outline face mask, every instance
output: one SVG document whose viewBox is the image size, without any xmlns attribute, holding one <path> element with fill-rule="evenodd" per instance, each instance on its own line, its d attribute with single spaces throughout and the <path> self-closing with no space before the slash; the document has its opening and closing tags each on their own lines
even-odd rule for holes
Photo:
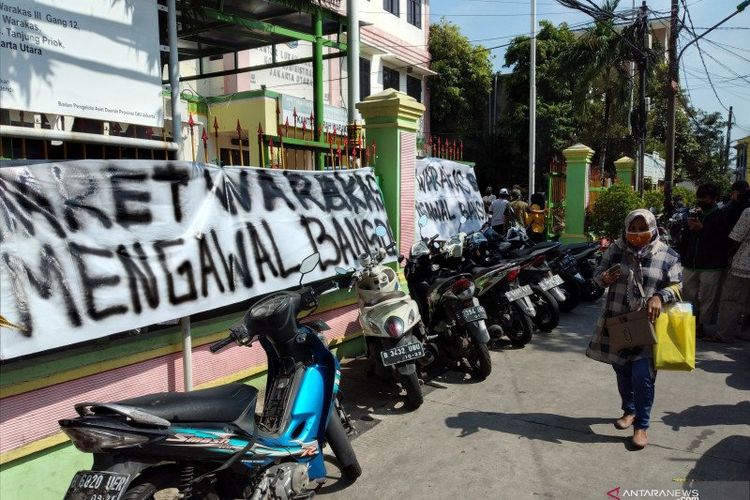
<svg viewBox="0 0 750 500">
<path fill-rule="evenodd" d="M 629 232 L 629 230 L 626 234 L 626 239 L 629 244 L 634 247 L 639 248 L 644 246 L 648 244 L 651 240 L 652 235 L 650 231 L 640 232 Z"/>
</svg>

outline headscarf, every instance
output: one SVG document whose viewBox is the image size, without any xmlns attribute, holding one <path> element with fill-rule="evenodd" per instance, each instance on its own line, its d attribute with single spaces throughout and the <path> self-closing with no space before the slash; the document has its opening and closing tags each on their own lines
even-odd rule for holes
<svg viewBox="0 0 750 500">
<path fill-rule="evenodd" d="M 639 260 L 653 251 L 655 244 L 660 240 L 656 219 L 652 212 L 646 209 L 637 209 L 632 211 L 626 216 L 623 231 L 622 238 L 624 246 L 622 247 L 629 249 Z M 639 217 L 643 218 L 647 224 L 648 228 L 651 233 L 651 241 L 646 245 L 640 248 L 634 248 L 628 243 L 625 234 L 633 221 Z"/>
<path fill-rule="evenodd" d="M 641 265 L 641 260 L 645 257 L 652 253 L 659 247 L 663 245 L 659 236 L 656 219 L 652 212 L 646 209 L 637 209 L 632 211 L 626 216 L 624 226 L 622 237 L 617 242 L 622 249 L 625 256 L 632 255 L 632 269 L 628 276 L 627 297 L 631 310 L 637 310 L 644 307 L 647 299 L 642 293 L 643 276 Z M 646 245 L 640 248 L 635 248 L 628 243 L 625 234 L 633 221 L 641 216 L 646 222 L 651 234 L 651 241 Z"/>
</svg>

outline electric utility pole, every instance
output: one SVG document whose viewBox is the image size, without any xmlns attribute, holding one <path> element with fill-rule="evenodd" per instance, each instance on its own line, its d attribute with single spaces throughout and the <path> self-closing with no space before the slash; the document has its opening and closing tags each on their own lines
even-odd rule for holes
<svg viewBox="0 0 750 500">
<path fill-rule="evenodd" d="M 643 0 L 640 15 L 640 51 L 637 55 L 639 63 L 639 86 L 638 119 L 639 123 L 637 129 L 638 152 L 636 178 L 638 192 L 642 195 L 644 188 L 644 171 L 645 145 L 647 129 L 646 86 L 648 55 L 649 25 L 647 4 Z"/>
<path fill-rule="evenodd" d="M 669 57 L 668 80 L 666 89 L 667 105 L 667 123 L 665 169 L 664 196 L 664 207 L 667 215 L 671 215 L 673 210 L 672 198 L 672 194 L 674 170 L 674 153 L 675 131 L 675 108 L 677 91 L 679 83 L 679 62 L 677 56 L 677 42 L 679 34 L 678 19 L 678 0 L 671 0 L 670 34 L 669 39 Z"/>
<path fill-rule="evenodd" d="M 724 159 L 725 161 L 723 170 L 726 171 L 730 168 L 729 162 L 729 158 L 730 148 L 731 136 L 733 117 L 733 108 L 731 105 L 729 108 L 729 114 L 727 126 L 727 131 L 725 152 Z"/>
<path fill-rule="evenodd" d="M 675 113 L 675 100 L 678 87 L 678 66 L 680 58 L 687 48 L 713 30 L 744 10 L 750 4 L 750 0 L 744 0 L 737 6 L 735 11 L 702 33 L 696 36 L 682 48 L 679 54 L 675 53 L 678 33 L 677 20 L 678 0 L 672 0 L 671 23 L 669 50 L 669 79 L 666 91 L 667 95 L 667 126 L 664 193 L 665 211 L 668 215 L 672 213 L 672 188 L 674 169 Z"/>
<path fill-rule="evenodd" d="M 530 92 L 529 115 L 529 164 L 528 168 L 529 180 L 529 198 L 535 191 L 535 147 L 536 125 L 536 27 L 536 0 L 531 0 L 531 17 L 530 60 Z"/>
</svg>

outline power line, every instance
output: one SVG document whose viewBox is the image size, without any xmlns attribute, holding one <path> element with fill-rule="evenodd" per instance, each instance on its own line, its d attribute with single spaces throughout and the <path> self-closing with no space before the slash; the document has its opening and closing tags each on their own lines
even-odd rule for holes
<svg viewBox="0 0 750 500">
<path fill-rule="evenodd" d="M 726 47 L 727 44 L 722 44 L 709 39 L 704 39 L 709 43 L 725 51 L 734 56 L 747 62 L 750 62 L 750 59 Z M 746 50 L 742 49 L 736 48 L 739 50 Z M 729 45 L 730 48 L 734 46 Z"/>
<path fill-rule="evenodd" d="M 750 81 L 747 77 L 740 75 L 734 70 L 722 62 L 717 59 L 707 51 L 704 51 L 706 56 L 713 60 L 714 62 L 722 67 L 733 75 L 745 81 L 750 85 Z"/>
<path fill-rule="evenodd" d="M 724 104 L 719 95 L 714 85 L 704 59 L 703 52 L 696 38 L 695 44 L 697 49 L 704 69 L 709 82 L 711 86 L 713 92 L 720 105 L 729 113 L 728 107 Z M 681 0 L 684 8 L 694 36 L 695 36 L 695 29 L 693 24 L 691 15 L 685 0 Z"/>
</svg>

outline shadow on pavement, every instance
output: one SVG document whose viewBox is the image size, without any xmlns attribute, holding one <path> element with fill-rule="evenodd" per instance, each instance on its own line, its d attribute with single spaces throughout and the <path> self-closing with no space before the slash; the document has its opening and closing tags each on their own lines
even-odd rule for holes
<svg viewBox="0 0 750 500">
<path fill-rule="evenodd" d="M 626 432 L 622 437 L 597 434 L 591 429 L 591 425 L 604 424 L 612 424 L 613 418 L 589 417 L 569 417 L 545 413 L 514 413 L 480 412 L 467 411 L 446 419 L 447 427 L 461 430 L 459 437 L 464 437 L 484 429 L 516 435 L 532 440 L 539 440 L 559 444 L 566 442 L 579 443 L 620 443 L 628 445 L 630 433 Z"/>
<path fill-rule="evenodd" d="M 691 481 L 750 481 L 750 436 L 732 435 L 722 440 L 706 451 L 696 463 L 694 467 L 688 474 L 686 478 L 686 485 Z"/>
<path fill-rule="evenodd" d="M 750 351 L 746 348 L 722 345 L 721 347 L 714 350 L 729 358 L 728 360 L 714 359 L 698 359 L 696 363 L 696 367 L 710 373 L 724 373 L 729 374 L 726 380 L 727 386 L 740 390 L 750 390 Z M 699 346 L 699 350 L 704 350 Z"/>
<path fill-rule="evenodd" d="M 723 425 L 741 425 L 747 427 L 750 423 L 750 401 L 743 401 L 733 405 L 729 404 L 721 405 L 714 405 L 702 406 L 698 405 L 690 407 L 678 413 L 672 412 L 666 412 L 662 420 L 664 424 L 670 426 L 676 431 L 683 427 L 697 427 Z"/>
</svg>

